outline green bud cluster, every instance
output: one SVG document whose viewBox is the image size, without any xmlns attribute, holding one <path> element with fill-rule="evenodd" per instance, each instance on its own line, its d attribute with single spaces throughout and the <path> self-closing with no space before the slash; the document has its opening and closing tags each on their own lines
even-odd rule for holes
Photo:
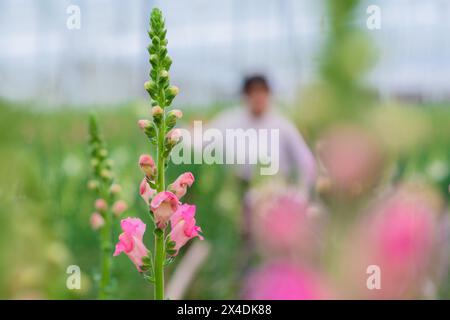
<svg viewBox="0 0 450 320">
<path fill-rule="evenodd" d="M 103 184 L 111 185 L 113 180 L 112 169 L 112 161 L 108 157 L 108 152 L 106 148 L 103 140 L 100 135 L 97 121 L 94 115 L 91 114 L 89 124 L 89 148 L 91 159 L 91 164 L 95 180 L 91 180 L 88 184 L 90 189 L 95 189 L 99 187 Z"/>
<path fill-rule="evenodd" d="M 167 31 L 161 11 L 158 9 L 153 9 L 151 14 L 150 23 L 150 30 L 148 33 L 152 43 L 148 46 L 148 51 L 150 55 L 149 61 L 151 65 L 150 80 L 146 82 L 144 86 L 152 100 L 152 105 L 155 106 L 159 105 L 163 109 L 171 104 L 173 100 L 178 93 L 178 88 L 170 85 L 170 78 L 169 73 L 172 62 L 171 58 L 168 55 L 167 46 L 168 42 L 166 38 Z"/>
</svg>

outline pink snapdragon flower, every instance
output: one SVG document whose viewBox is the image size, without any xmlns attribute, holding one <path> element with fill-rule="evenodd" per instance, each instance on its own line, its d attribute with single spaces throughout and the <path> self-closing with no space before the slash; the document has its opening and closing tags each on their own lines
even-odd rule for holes
<svg viewBox="0 0 450 320">
<path fill-rule="evenodd" d="M 167 188 L 171 191 L 180 199 L 186 194 L 187 190 L 187 188 L 192 186 L 192 185 L 195 180 L 193 175 L 191 172 L 187 172 L 182 174 Z"/>
<path fill-rule="evenodd" d="M 152 179 L 155 175 L 157 170 L 153 159 L 150 155 L 146 154 L 144 154 L 140 156 L 139 161 L 139 167 L 140 165 L 142 171 L 144 172 L 146 176 Z"/>
<path fill-rule="evenodd" d="M 167 223 L 175 212 L 176 212 L 179 206 L 179 201 L 176 195 L 171 192 L 167 191 L 163 191 L 155 195 L 150 204 L 151 209 L 154 215 L 156 225 L 160 228 L 165 228 Z"/>
<path fill-rule="evenodd" d="M 150 205 L 150 200 L 156 192 L 156 190 L 152 189 L 148 183 L 145 177 L 144 177 L 141 183 L 139 188 L 141 197 L 142 197 L 147 204 L 148 205 Z"/>
<path fill-rule="evenodd" d="M 104 219 L 100 213 L 96 212 L 95 212 L 91 215 L 90 220 L 90 222 L 92 229 L 97 230 L 103 226 L 105 222 Z"/>
<path fill-rule="evenodd" d="M 121 220 L 121 227 L 123 231 L 119 236 L 119 241 L 116 245 L 114 254 L 112 255 L 116 256 L 123 252 L 128 255 L 130 259 L 135 265 L 139 272 L 141 271 L 141 267 L 143 263 L 142 259 L 148 255 L 148 250 L 145 246 L 143 242 L 143 236 L 145 232 L 146 226 L 139 218 L 132 218 L 128 217 L 128 218 Z"/>
<path fill-rule="evenodd" d="M 113 213 L 117 216 L 119 216 L 128 208 L 127 203 L 123 200 L 119 200 L 115 202 L 112 209 Z"/>
<path fill-rule="evenodd" d="M 310 300 L 329 299 L 330 295 L 329 290 L 322 284 L 322 278 L 315 274 L 290 263 L 281 261 L 268 264 L 257 270 L 250 275 L 247 280 L 244 287 L 244 299 L 255 300 Z"/>
<path fill-rule="evenodd" d="M 95 207 L 98 211 L 102 212 L 106 211 L 108 207 L 107 202 L 103 199 L 97 199 L 95 202 Z"/>
<path fill-rule="evenodd" d="M 199 226 L 196 226 L 195 213 L 196 209 L 195 205 L 182 204 L 178 209 L 173 215 L 170 220 L 172 229 L 170 233 L 170 239 L 176 243 L 174 249 L 175 251 L 174 256 L 178 254 L 178 250 L 188 242 L 191 238 L 198 237 L 201 241 L 204 238 L 200 235 L 201 229 Z"/>
</svg>

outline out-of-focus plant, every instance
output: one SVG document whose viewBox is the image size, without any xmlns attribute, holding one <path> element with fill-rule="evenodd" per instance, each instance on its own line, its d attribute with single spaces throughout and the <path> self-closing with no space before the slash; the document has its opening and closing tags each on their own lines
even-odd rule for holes
<svg viewBox="0 0 450 320">
<path fill-rule="evenodd" d="M 152 108 L 152 121 L 145 119 L 139 120 L 138 124 L 156 150 L 156 164 L 150 154 L 142 154 L 139 159 L 139 166 L 145 175 L 139 187 L 141 195 L 147 205 L 154 224 L 154 253 L 152 254 L 143 243 L 143 238 L 146 226 L 139 218 L 127 218 L 120 221 L 123 232 L 120 236 L 114 255 L 124 252 L 132 261 L 139 272 L 143 274 L 145 280 L 154 284 L 154 299 L 161 300 L 165 299 L 164 286 L 164 267 L 171 262 L 178 253 L 180 248 L 186 244 L 189 240 L 195 237 L 202 239 L 200 227 L 196 226 L 195 214 L 196 206 L 187 204 L 181 204 L 180 200 L 185 194 L 194 181 L 193 173 L 188 172 L 181 174 L 173 183 L 166 187 L 165 174 L 172 148 L 181 141 L 181 133 L 179 129 L 174 128 L 178 119 L 182 118 L 182 111 L 174 109 L 166 112 L 178 92 L 178 88 L 170 85 L 169 72 L 172 61 L 167 53 L 167 44 L 165 23 L 161 11 L 155 8 L 151 12 L 149 35 L 152 41 L 148 48 L 151 67 L 150 76 L 151 80 L 146 82 L 144 86 L 151 98 Z M 167 231 L 169 224 L 171 231 Z"/>
<path fill-rule="evenodd" d="M 100 231 L 101 241 L 100 245 L 102 254 L 101 257 L 101 274 L 99 282 L 99 298 L 104 299 L 110 297 L 112 293 L 111 281 L 112 267 L 111 255 L 112 253 L 112 245 L 113 219 L 119 217 L 127 208 L 126 201 L 118 199 L 121 191 L 120 185 L 114 182 L 114 176 L 112 170 L 112 160 L 108 158 L 108 152 L 99 131 L 97 120 L 95 116 L 91 114 L 89 128 L 90 138 L 89 143 L 91 159 L 91 164 L 93 173 L 93 177 L 88 183 L 88 188 L 94 192 L 98 197 L 95 203 L 95 212 L 91 214 L 90 222 L 92 229 Z"/>
</svg>

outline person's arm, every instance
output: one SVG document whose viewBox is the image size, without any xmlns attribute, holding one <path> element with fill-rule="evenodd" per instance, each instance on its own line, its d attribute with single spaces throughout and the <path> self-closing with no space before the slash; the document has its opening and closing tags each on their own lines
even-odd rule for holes
<svg viewBox="0 0 450 320">
<path fill-rule="evenodd" d="M 286 138 L 287 143 L 287 147 L 292 158 L 292 163 L 293 167 L 300 172 L 303 182 L 308 189 L 312 189 L 314 186 L 316 178 L 316 163 L 313 154 L 296 127 L 289 123 L 286 126 L 287 137 Z"/>
</svg>

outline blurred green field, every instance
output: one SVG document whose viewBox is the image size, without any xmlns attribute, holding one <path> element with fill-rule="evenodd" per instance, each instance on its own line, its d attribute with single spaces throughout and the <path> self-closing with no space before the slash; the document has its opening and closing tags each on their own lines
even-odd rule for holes
<svg viewBox="0 0 450 320">
<path fill-rule="evenodd" d="M 93 210 L 94 195 L 88 191 L 86 185 L 91 173 L 87 144 L 87 132 L 88 110 L 96 109 L 103 135 L 115 164 L 114 169 L 129 207 L 126 215 L 138 216 L 148 223 L 145 205 L 138 193 L 138 186 L 142 177 L 137 162 L 140 154 L 146 152 L 149 144 L 136 126 L 136 120 L 148 111 L 148 105 L 138 102 L 112 108 L 88 108 L 83 111 L 71 109 L 48 112 L 39 112 L 25 104 L 15 105 L 0 100 L 0 298 L 48 298 L 52 299 L 81 298 L 96 299 L 96 276 L 99 264 L 98 234 L 90 229 L 89 218 Z M 169 171 L 169 181 L 185 171 L 193 171 L 197 180 L 185 201 L 197 204 L 197 217 L 214 254 L 201 269 L 186 298 L 209 299 L 228 299 L 237 297 L 239 290 L 240 263 L 242 256 L 240 241 L 240 194 L 238 182 L 222 167 L 193 165 L 172 167 Z M 433 180 L 433 174 L 428 171 L 433 161 L 440 161 L 449 166 L 449 130 L 450 106 L 425 106 L 418 109 L 420 122 L 427 127 L 423 136 L 404 152 L 392 157 L 392 162 L 400 166 L 399 174 L 404 178 L 419 176 Z M 152 287 L 145 283 L 124 254 L 114 259 L 114 275 L 116 283 L 115 299 L 145 299 L 153 297 Z M 309 121 L 294 109 L 290 109 L 309 144 L 313 146 L 322 129 L 320 121 Z M 71 291 L 66 288 L 66 267 L 72 264 L 79 265 L 83 273 L 82 289 Z M 185 125 L 192 119 L 208 119 L 224 106 L 214 106 L 205 110 L 185 108 Z M 433 182 L 448 200 L 449 173 L 445 177 Z M 419 129 L 414 116 L 410 127 L 400 128 L 407 136 Z M 377 116 L 365 114 L 361 118 L 371 123 Z M 395 132 L 396 124 L 387 123 L 384 130 Z M 149 244 L 151 233 L 147 233 Z"/>
</svg>

